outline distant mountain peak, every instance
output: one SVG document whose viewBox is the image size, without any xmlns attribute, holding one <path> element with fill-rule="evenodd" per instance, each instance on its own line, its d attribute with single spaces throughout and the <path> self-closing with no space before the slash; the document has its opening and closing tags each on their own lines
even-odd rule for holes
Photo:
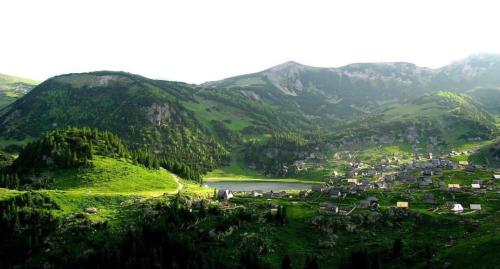
<svg viewBox="0 0 500 269">
<path fill-rule="evenodd" d="M 287 61 L 287 62 L 274 66 L 266 70 L 267 71 L 277 71 L 288 70 L 292 69 L 299 70 L 311 68 L 315 68 L 310 66 L 309 66 L 293 61 Z"/>
</svg>

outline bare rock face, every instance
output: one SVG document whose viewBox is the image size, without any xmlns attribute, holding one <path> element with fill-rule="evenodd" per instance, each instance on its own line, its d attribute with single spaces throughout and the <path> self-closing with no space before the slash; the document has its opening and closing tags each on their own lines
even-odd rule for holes
<svg viewBox="0 0 500 269">
<path fill-rule="evenodd" d="M 265 74 L 268 79 L 271 83 L 285 94 L 289 95 L 296 96 L 305 89 L 300 79 L 300 74 L 303 70 L 312 69 L 312 67 L 305 66 L 294 62 L 288 62 L 283 64 L 279 65 L 267 70 Z"/>
<path fill-rule="evenodd" d="M 167 103 L 163 104 L 158 104 L 154 103 L 154 104 L 147 108 L 147 114 L 148 120 L 152 123 L 156 125 L 161 125 L 162 122 L 169 122 L 171 121 L 171 117 L 174 113 L 175 115 L 175 110 L 168 104 Z"/>
</svg>

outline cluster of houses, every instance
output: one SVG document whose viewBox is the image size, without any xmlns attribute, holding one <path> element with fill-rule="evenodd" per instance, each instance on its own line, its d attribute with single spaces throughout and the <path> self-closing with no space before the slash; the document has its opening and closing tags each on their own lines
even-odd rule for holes
<svg viewBox="0 0 500 269">
<path fill-rule="evenodd" d="M 343 178 L 337 173 L 332 173 L 332 178 L 328 179 L 323 185 L 312 185 L 310 190 L 303 190 L 298 193 L 299 199 L 306 199 L 310 194 L 315 192 L 320 193 L 324 197 L 329 197 L 331 201 L 320 203 L 319 208 L 320 212 L 327 215 L 344 214 L 349 214 L 349 209 L 339 207 L 335 201 L 346 198 L 349 195 L 359 195 L 370 189 L 378 189 L 386 192 L 390 192 L 392 187 L 399 184 L 414 184 L 421 189 L 433 189 L 437 187 L 441 190 L 453 192 L 461 191 L 476 192 L 482 192 L 495 189 L 495 185 L 491 181 L 487 182 L 481 179 L 474 179 L 470 185 L 462 185 L 457 182 L 445 182 L 444 180 L 434 181 L 432 176 L 443 176 L 442 168 L 455 167 L 453 163 L 447 160 L 440 159 L 432 159 L 432 155 L 429 153 L 430 162 L 419 163 L 413 162 L 407 165 L 401 165 L 400 169 L 396 171 L 382 172 L 376 169 L 359 169 L 364 164 L 360 162 L 353 162 L 349 163 L 350 167 L 359 171 L 348 171 Z M 296 197 L 285 191 L 270 191 L 266 192 L 255 190 L 247 194 L 253 197 L 280 198 L 291 198 Z M 376 209 L 380 207 L 378 197 L 370 196 L 349 207 L 352 210 L 359 208 Z M 410 190 L 401 194 L 401 200 L 396 202 L 394 207 L 402 209 L 406 209 L 410 208 L 410 201 L 413 201 Z M 434 194 L 426 191 L 420 198 L 420 203 L 432 205 L 436 205 Z M 234 193 L 227 189 L 217 190 L 216 195 L 218 199 L 226 201 L 234 197 Z M 462 204 L 455 202 L 447 202 L 444 207 L 449 211 L 458 213 L 464 211 Z M 482 211 L 481 204 L 475 204 L 469 204 L 469 209 L 473 211 Z M 496 172 L 492 177 L 492 181 L 500 180 L 500 173 Z M 459 163 L 459 167 L 470 167 L 470 163 Z M 368 180 L 367 177 L 376 178 L 375 180 Z M 362 178 L 356 178 L 358 174 Z"/>
</svg>

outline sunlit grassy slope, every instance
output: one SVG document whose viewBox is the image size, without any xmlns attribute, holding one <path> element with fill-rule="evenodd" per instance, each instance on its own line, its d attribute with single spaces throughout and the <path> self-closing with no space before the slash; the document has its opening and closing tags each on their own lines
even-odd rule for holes
<svg viewBox="0 0 500 269">
<path fill-rule="evenodd" d="M 15 190 L 5 189 L 4 188 L 0 188 L 0 201 L 8 199 L 17 195 L 21 193 L 21 192 Z"/>
<path fill-rule="evenodd" d="M 49 189 L 53 189 L 86 193 L 134 195 L 140 195 L 144 196 L 159 195 L 165 193 L 174 193 L 177 189 L 177 184 L 172 175 L 164 170 L 153 170 L 144 168 L 133 164 L 124 160 L 118 160 L 104 157 L 96 156 L 93 161 L 94 167 L 83 169 L 67 169 L 54 171 L 51 177 L 54 181 L 49 185 Z"/>
<path fill-rule="evenodd" d="M 13 76 L 4 74 L 0 74 L 0 83 L 6 84 L 7 83 L 17 83 L 19 82 L 27 84 L 35 85 L 39 84 L 39 81 L 34 80 L 30 79 Z"/>
</svg>

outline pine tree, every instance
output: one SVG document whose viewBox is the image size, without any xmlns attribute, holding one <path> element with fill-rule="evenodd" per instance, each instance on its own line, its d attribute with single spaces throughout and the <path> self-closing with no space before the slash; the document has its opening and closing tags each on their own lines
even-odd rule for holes
<svg viewBox="0 0 500 269">
<path fill-rule="evenodd" d="M 282 260 L 281 267 L 281 269 L 291 269 L 292 267 L 291 261 L 290 257 L 286 254 L 285 254 Z"/>
<path fill-rule="evenodd" d="M 393 244 L 392 253 L 394 257 L 400 257 L 402 253 L 403 245 L 402 240 L 399 238 L 395 240 Z"/>
</svg>

